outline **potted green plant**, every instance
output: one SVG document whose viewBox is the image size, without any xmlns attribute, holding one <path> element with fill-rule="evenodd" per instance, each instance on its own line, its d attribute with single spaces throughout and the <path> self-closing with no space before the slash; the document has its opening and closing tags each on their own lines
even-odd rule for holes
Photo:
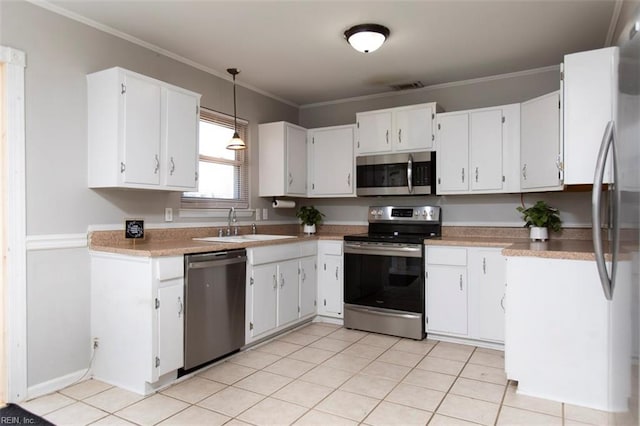
<svg viewBox="0 0 640 426">
<path fill-rule="evenodd" d="M 322 222 L 323 214 L 313 206 L 303 206 L 298 209 L 296 213 L 296 217 L 300 219 L 304 225 L 303 232 L 309 234 L 314 234 L 316 231 L 316 225 Z"/>
<path fill-rule="evenodd" d="M 543 241 L 548 240 L 548 228 L 555 232 L 560 231 L 562 223 L 559 214 L 559 210 L 550 206 L 545 201 L 537 201 L 534 205 L 528 208 L 521 206 L 517 207 L 517 211 L 523 214 L 522 218 L 525 222 L 524 227 L 530 228 L 530 239 L 534 241 L 538 240 Z"/>
</svg>

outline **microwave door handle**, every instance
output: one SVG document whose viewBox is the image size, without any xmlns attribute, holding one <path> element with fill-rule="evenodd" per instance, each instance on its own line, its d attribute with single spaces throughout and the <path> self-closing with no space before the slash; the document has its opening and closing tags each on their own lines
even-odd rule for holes
<svg viewBox="0 0 640 426">
<path fill-rule="evenodd" d="M 408 157 L 407 167 L 407 171 L 408 193 L 412 193 L 413 190 L 412 175 L 413 157 L 410 153 Z"/>
</svg>

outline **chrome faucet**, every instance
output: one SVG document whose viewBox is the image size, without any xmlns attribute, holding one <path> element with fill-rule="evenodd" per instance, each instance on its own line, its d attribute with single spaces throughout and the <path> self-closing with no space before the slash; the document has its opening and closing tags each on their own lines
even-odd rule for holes
<svg viewBox="0 0 640 426">
<path fill-rule="evenodd" d="M 226 235 L 229 236 L 231 235 L 232 227 L 232 222 L 233 224 L 233 231 L 234 235 L 238 235 L 238 228 L 235 207 L 231 207 L 228 214 L 228 226 L 226 231 Z"/>
<path fill-rule="evenodd" d="M 257 228 L 255 223 L 251 223 L 253 224 L 251 226 L 252 234 L 256 234 L 257 232 Z"/>
</svg>

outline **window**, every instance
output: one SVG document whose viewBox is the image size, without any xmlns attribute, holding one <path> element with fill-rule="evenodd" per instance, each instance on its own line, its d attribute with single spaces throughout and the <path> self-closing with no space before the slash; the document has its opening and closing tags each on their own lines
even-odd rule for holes
<svg viewBox="0 0 640 426">
<path fill-rule="evenodd" d="M 198 192 L 183 192 L 181 208 L 191 209 L 196 208 L 227 208 L 231 207 L 248 208 L 248 174 L 245 150 L 236 151 L 225 149 L 234 134 L 234 118 L 224 114 L 201 108 L 200 112 Z M 241 138 L 246 142 L 248 122 L 239 119 L 237 130 Z"/>
</svg>

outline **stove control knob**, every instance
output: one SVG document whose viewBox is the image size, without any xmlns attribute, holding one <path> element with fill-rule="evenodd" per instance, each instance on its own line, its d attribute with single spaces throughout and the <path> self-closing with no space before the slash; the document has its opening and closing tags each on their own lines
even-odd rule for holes
<svg viewBox="0 0 640 426">
<path fill-rule="evenodd" d="M 425 209 L 422 213 L 422 216 L 425 217 L 427 216 L 427 212 Z"/>
<path fill-rule="evenodd" d="M 376 214 L 379 216 L 382 216 L 383 212 L 382 210 L 377 210 Z"/>
<path fill-rule="evenodd" d="M 418 210 L 414 210 L 414 216 L 419 216 L 419 211 Z"/>
<path fill-rule="evenodd" d="M 371 210 L 370 213 L 371 216 L 375 216 L 377 212 L 375 211 L 377 210 Z"/>
</svg>

